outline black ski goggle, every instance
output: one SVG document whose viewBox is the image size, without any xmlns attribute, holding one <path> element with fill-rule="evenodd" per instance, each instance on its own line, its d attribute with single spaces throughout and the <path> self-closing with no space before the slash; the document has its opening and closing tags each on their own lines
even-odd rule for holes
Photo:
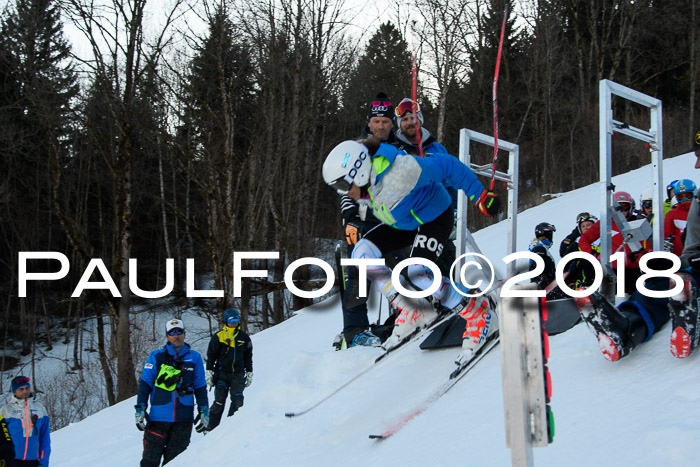
<svg viewBox="0 0 700 467">
<path fill-rule="evenodd" d="M 346 194 L 348 193 L 351 187 L 352 183 L 348 182 L 345 177 L 341 177 L 327 184 L 339 192 Z"/>
</svg>

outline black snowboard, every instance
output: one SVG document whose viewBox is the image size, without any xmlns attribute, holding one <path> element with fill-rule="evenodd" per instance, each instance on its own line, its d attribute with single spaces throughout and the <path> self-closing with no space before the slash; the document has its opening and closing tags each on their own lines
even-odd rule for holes
<svg viewBox="0 0 700 467">
<path fill-rule="evenodd" d="M 547 300 L 547 313 L 548 317 L 545 324 L 545 328 L 550 336 L 552 336 L 569 330 L 581 321 L 581 316 L 578 308 L 573 298 L 563 298 L 554 300 Z"/>
<path fill-rule="evenodd" d="M 437 326 L 420 345 L 420 348 L 424 350 L 460 346 L 462 345 L 463 335 L 466 325 L 466 320 L 458 315 L 454 315 L 446 321 Z"/>
<path fill-rule="evenodd" d="M 549 335 L 552 336 L 569 330 L 581 321 L 581 316 L 573 298 L 564 298 L 566 299 L 548 300 L 547 302 L 548 318 L 545 327 Z M 463 334 L 466 324 L 466 320 L 457 314 L 435 328 L 427 338 L 420 344 L 420 348 L 424 350 L 460 346 L 462 345 Z"/>
</svg>

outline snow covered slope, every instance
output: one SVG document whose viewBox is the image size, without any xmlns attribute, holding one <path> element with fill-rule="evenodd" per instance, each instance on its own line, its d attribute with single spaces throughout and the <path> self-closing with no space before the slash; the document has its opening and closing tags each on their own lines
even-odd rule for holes
<svg viewBox="0 0 700 467">
<path fill-rule="evenodd" d="M 492 352 L 450 392 L 393 437 L 384 441 L 371 441 L 367 435 L 384 430 L 405 411 L 425 398 L 451 372 L 458 349 L 420 351 L 417 342 L 389 357 L 378 366 L 308 414 L 291 419 L 283 417 L 286 411 L 301 409 L 324 396 L 377 357 L 377 349 L 357 348 L 334 353 L 330 343 L 343 324 L 338 297 L 304 310 L 286 322 L 253 336 L 255 381 L 245 392 L 245 405 L 233 418 L 225 418 L 219 428 L 206 436 L 194 433 L 189 449 L 169 465 L 221 465 L 225 463 L 254 466 L 353 466 L 364 464 L 387 466 L 510 466 L 510 452 L 505 446 L 505 438 L 499 350 Z M 548 447 L 534 449 L 535 464 L 545 466 L 686 466 L 697 465 L 697 441 L 700 437 L 700 355 L 678 361 L 669 352 L 669 324 L 620 363 L 608 363 L 601 355 L 594 337 L 583 325 L 551 338 L 552 405 L 556 423 L 555 442 Z M 133 424 L 133 398 L 52 434 L 52 466 L 111 466 L 136 465 L 140 459 L 141 435 Z M 556 225 L 555 246 L 573 229 L 576 213 L 588 210 L 597 214 L 598 187 L 592 186 L 572 192 L 518 215 L 518 250 L 526 250 L 536 224 L 545 220 Z M 496 264 L 505 254 L 505 226 L 498 223 L 474 235 L 485 254 Z M 615 178 L 614 183 L 637 198 L 650 182 L 650 168 L 643 168 Z M 665 161 L 664 180 L 695 176 L 692 154 Z M 199 342 L 196 349 L 203 352 L 205 343 Z"/>
</svg>

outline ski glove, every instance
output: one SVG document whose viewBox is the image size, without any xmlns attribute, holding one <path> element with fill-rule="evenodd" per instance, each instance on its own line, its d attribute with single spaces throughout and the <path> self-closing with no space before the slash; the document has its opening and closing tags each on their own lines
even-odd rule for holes
<svg viewBox="0 0 700 467">
<path fill-rule="evenodd" d="M 672 252 L 673 250 L 674 245 L 675 237 L 674 235 L 671 235 L 664 239 L 664 251 L 668 252 Z"/>
<path fill-rule="evenodd" d="M 253 373 L 252 371 L 246 373 L 246 377 L 245 386 L 248 387 L 252 384 L 253 378 Z"/>
<path fill-rule="evenodd" d="M 361 237 L 359 230 L 359 227 L 354 223 L 350 222 L 345 225 L 345 234 L 346 240 L 349 245 L 354 245 L 358 242 Z"/>
<path fill-rule="evenodd" d="M 700 277 L 700 255 L 693 255 L 695 256 L 689 258 L 688 260 L 689 266 L 690 264 L 692 274 L 697 278 Z"/>
<path fill-rule="evenodd" d="M 209 416 L 209 410 L 208 406 L 203 406 L 198 408 L 199 413 L 195 420 L 195 431 L 199 433 L 210 431 L 208 429 L 210 417 Z"/>
<path fill-rule="evenodd" d="M 142 403 L 134 406 L 135 410 L 135 420 L 136 426 L 140 431 L 144 431 L 148 422 L 147 415 L 145 409 L 145 405 Z"/>
<path fill-rule="evenodd" d="M 481 213 L 487 216 L 492 217 L 500 212 L 501 204 L 500 199 L 497 194 L 491 191 L 484 189 L 481 194 L 476 204 L 476 205 Z"/>
<path fill-rule="evenodd" d="M 216 382 L 215 380 L 214 373 L 212 370 L 206 370 L 205 378 L 206 380 L 207 385 L 211 388 L 215 386 Z"/>
</svg>

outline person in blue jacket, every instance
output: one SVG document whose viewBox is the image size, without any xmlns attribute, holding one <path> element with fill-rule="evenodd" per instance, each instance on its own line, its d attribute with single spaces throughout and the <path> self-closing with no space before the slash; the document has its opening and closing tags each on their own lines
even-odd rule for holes
<svg viewBox="0 0 700 467">
<path fill-rule="evenodd" d="M 11 388 L 13 395 L 9 403 L 0 410 L 1 417 L 5 419 L 10 436 L 14 444 L 14 464 L 7 464 L 18 466 L 49 466 L 49 459 L 51 451 L 49 418 L 45 407 L 37 401 L 31 391 L 29 378 L 25 376 L 18 376 L 11 380 Z"/>
<path fill-rule="evenodd" d="M 143 368 L 138 390 L 135 419 L 137 428 L 144 432 L 144 446 L 141 467 L 159 466 L 162 458 L 165 465 L 189 446 L 194 417 L 195 400 L 204 426 L 208 425 L 209 411 L 204 366 L 202 358 L 198 352 L 191 350 L 189 344 L 185 343 L 185 328 L 182 320 L 172 319 L 166 323 L 166 332 L 167 344 L 150 354 Z M 147 416 L 149 397 L 151 407 Z"/>
<path fill-rule="evenodd" d="M 394 146 L 379 143 L 376 138 L 370 137 L 361 142 L 345 141 L 334 148 L 323 163 L 323 175 L 325 182 L 337 191 L 369 205 L 382 224 L 368 232 L 354 247 L 352 258 L 381 259 L 387 253 L 404 247 L 411 246 L 411 257 L 419 257 L 435 262 L 442 252 L 452 230 L 454 214 L 451 204 L 451 199 L 443 182 L 448 179 L 454 187 L 463 191 L 484 215 L 493 216 L 500 210 L 500 201 L 496 194 L 485 189 L 468 167 L 451 155 L 435 154 L 425 158 L 408 155 Z M 435 311 L 430 312 L 425 299 L 410 300 L 398 294 L 391 283 L 391 270 L 383 265 L 367 267 L 367 272 L 377 288 L 400 312 L 391 337 L 385 344 L 385 348 L 392 347 L 415 328 L 434 320 Z M 464 302 L 447 277 L 443 277 L 442 283 L 433 296 L 442 307 L 455 310 Z M 433 282 L 432 271 L 422 264 L 414 264 L 408 267 L 408 275 L 411 282 L 418 289 L 426 290 Z"/>
</svg>

